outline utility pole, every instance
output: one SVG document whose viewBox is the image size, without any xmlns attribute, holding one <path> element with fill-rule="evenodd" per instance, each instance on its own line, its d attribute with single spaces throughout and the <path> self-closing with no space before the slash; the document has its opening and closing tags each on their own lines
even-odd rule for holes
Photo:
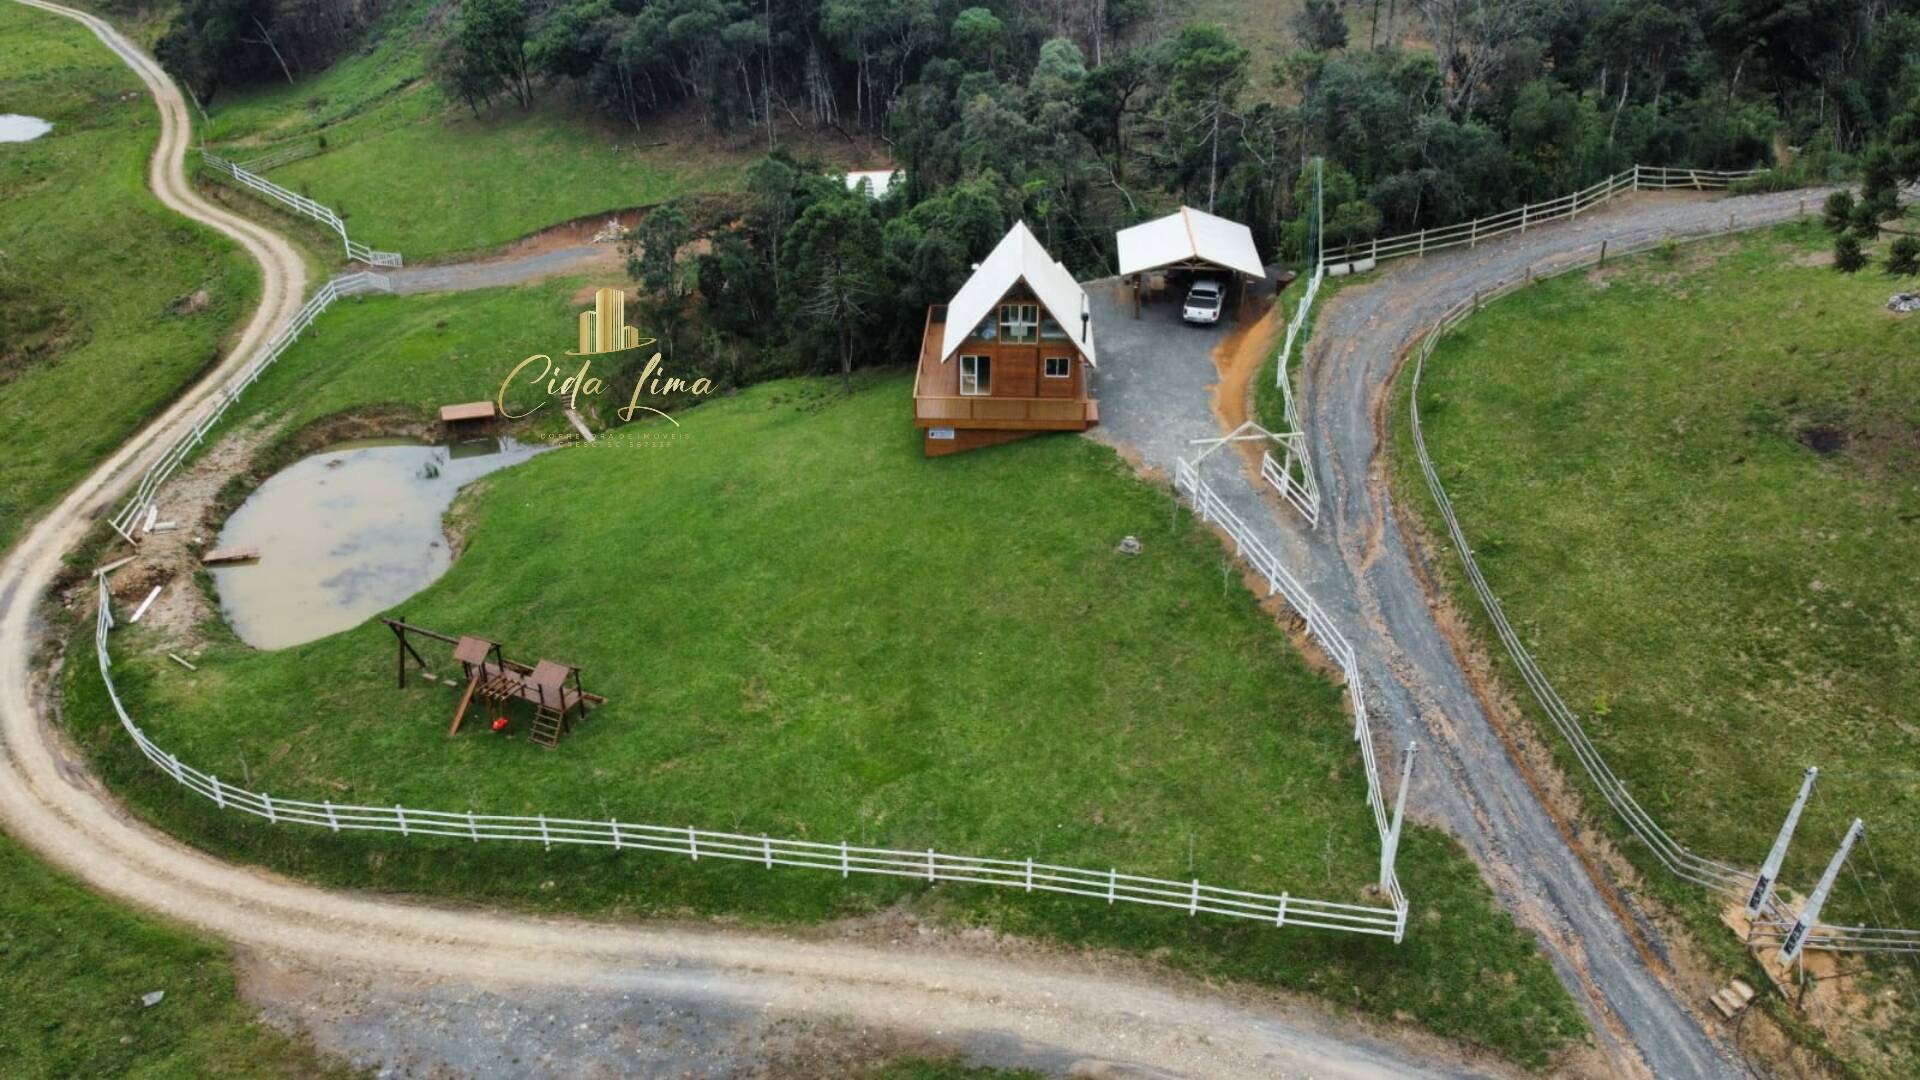
<svg viewBox="0 0 1920 1080">
<path fill-rule="evenodd" d="M 1864 833 L 1864 823 L 1856 818 L 1827 867 L 1803 911 L 1783 942 L 1778 957 L 1782 965 L 1791 965 L 1798 959 L 1804 947 L 1806 937 L 1812 926 L 1816 924 L 1821 910 L 1842 866 L 1854 845 Z"/>
<path fill-rule="evenodd" d="M 1801 788 L 1757 877 L 1754 888 L 1747 902 L 1746 913 L 1750 920 L 1759 913 L 1771 897 L 1781 865 L 1818 774 L 1817 767 L 1809 766 L 1804 773 Z"/>
</svg>

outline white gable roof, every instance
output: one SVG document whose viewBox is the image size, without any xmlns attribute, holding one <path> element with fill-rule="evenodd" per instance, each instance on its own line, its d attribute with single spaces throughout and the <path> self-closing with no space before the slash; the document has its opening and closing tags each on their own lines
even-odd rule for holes
<svg viewBox="0 0 1920 1080">
<path fill-rule="evenodd" d="M 877 197 L 885 195 L 900 175 L 897 170 L 882 169 L 878 170 L 862 170 L 848 171 L 844 178 L 849 191 L 858 191 L 863 180 L 868 183 L 870 195 Z"/>
<path fill-rule="evenodd" d="M 1090 310 L 1084 291 L 1064 266 L 1054 261 L 1023 222 L 1016 222 L 950 301 L 943 333 L 941 361 L 949 360 L 963 342 L 1016 282 L 1024 281 L 1052 317 L 1068 331 L 1078 349 L 1089 363 L 1095 363 L 1095 351 L 1089 325 L 1083 335 L 1082 313 Z"/>
<path fill-rule="evenodd" d="M 1252 276 L 1264 278 L 1265 272 L 1248 226 L 1182 205 L 1176 213 L 1120 231 L 1117 235 L 1120 274 L 1127 275 L 1196 258 Z"/>
</svg>

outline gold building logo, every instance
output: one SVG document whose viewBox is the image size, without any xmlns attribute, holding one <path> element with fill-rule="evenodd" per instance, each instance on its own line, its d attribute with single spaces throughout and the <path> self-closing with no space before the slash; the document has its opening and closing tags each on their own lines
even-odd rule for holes
<svg viewBox="0 0 1920 1080">
<path fill-rule="evenodd" d="M 565 354 L 583 358 L 577 369 L 569 374 L 545 354 L 533 354 L 516 365 L 501 384 L 494 400 L 498 414 L 510 420 L 528 417 L 554 399 L 570 410 L 578 408 L 581 397 L 598 397 L 605 389 L 605 382 L 591 370 L 592 357 L 655 345 L 656 338 L 642 338 L 638 329 L 625 324 L 625 292 L 619 288 L 602 287 L 595 290 L 595 308 L 578 314 L 579 349 Z M 615 411 L 621 421 L 628 423 L 643 413 L 655 415 L 678 427 L 679 421 L 659 408 L 642 403 L 643 396 L 676 401 L 713 393 L 713 380 L 703 376 L 688 380 L 667 373 L 660 352 L 656 350 L 645 362 L 635 379 L 628 404 Z M 509 406 L 509 391 L 517 383 L 530 390 L 544 382 L 544 399 L 519 412 Z"/>
<path fill-rule="evenodd" d="M 594 309 L 579 313 L 579 350 L 570 351 L 569 355 L 588 356 L 614 352 L 638 347 L 642 344 L 638 329 L 625 324 L 625 295 L 623 290 L 609 287 L 596 289 Z"/>
</svg>

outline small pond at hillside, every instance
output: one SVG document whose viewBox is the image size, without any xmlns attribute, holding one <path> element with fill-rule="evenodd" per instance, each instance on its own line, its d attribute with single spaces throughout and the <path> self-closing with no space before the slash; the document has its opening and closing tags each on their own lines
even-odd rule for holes
<svg viewBox="0 0 1920 1080">
<path fill-rule="evenodd" d="M 17 114 L 0 114 L 0 143 L 31 141 L 52 130 L 52 124 L 40 118 Z"/>
<path fill-rule="evenodd" d="M 473 440 L 442 447 L 384 439 L 346 442 L 296 462 L 267 480 L 226 521 L 215 546 L 259 548 L 258 562 L 210 568 L 223 613 L 243 641 L 262 649 L 284 648 L 348 629 L 419 591 L 447 571 L 452 557 L 442 530 L 442 518 L 462 486 L 483 475 L 528 459 L 538 451 L 507 440 Z"/>
</svg>

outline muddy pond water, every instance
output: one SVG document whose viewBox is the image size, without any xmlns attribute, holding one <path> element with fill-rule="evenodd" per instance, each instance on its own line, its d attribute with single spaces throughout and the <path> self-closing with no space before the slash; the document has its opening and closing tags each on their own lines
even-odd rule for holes
<svg viewBox="0 0 1920 1080">
<path fill-rule="evenodd" d="M 452 563 L 441 520 L 461 487 L 474 479 L 528 459 L 539 451 L 508 440 L 475 440 L 436 446 L 396 439 L 369 439 L 340 444 L 295 462 L 266 481 L 228 518 L 217 539 L 217 547 L 257 547 L 258 561 L 210 568 L 222 612 L 242 641 L 261 649 L 285 648 L 348 629 L 416 593 L 442 575 Z"/>
<path fill-rule="evenodd" d="M 52 124 L 40 118 L 18 114 L 0 114 L 0 143 L 31 141 L 52 130 Z"/>
</svg>

